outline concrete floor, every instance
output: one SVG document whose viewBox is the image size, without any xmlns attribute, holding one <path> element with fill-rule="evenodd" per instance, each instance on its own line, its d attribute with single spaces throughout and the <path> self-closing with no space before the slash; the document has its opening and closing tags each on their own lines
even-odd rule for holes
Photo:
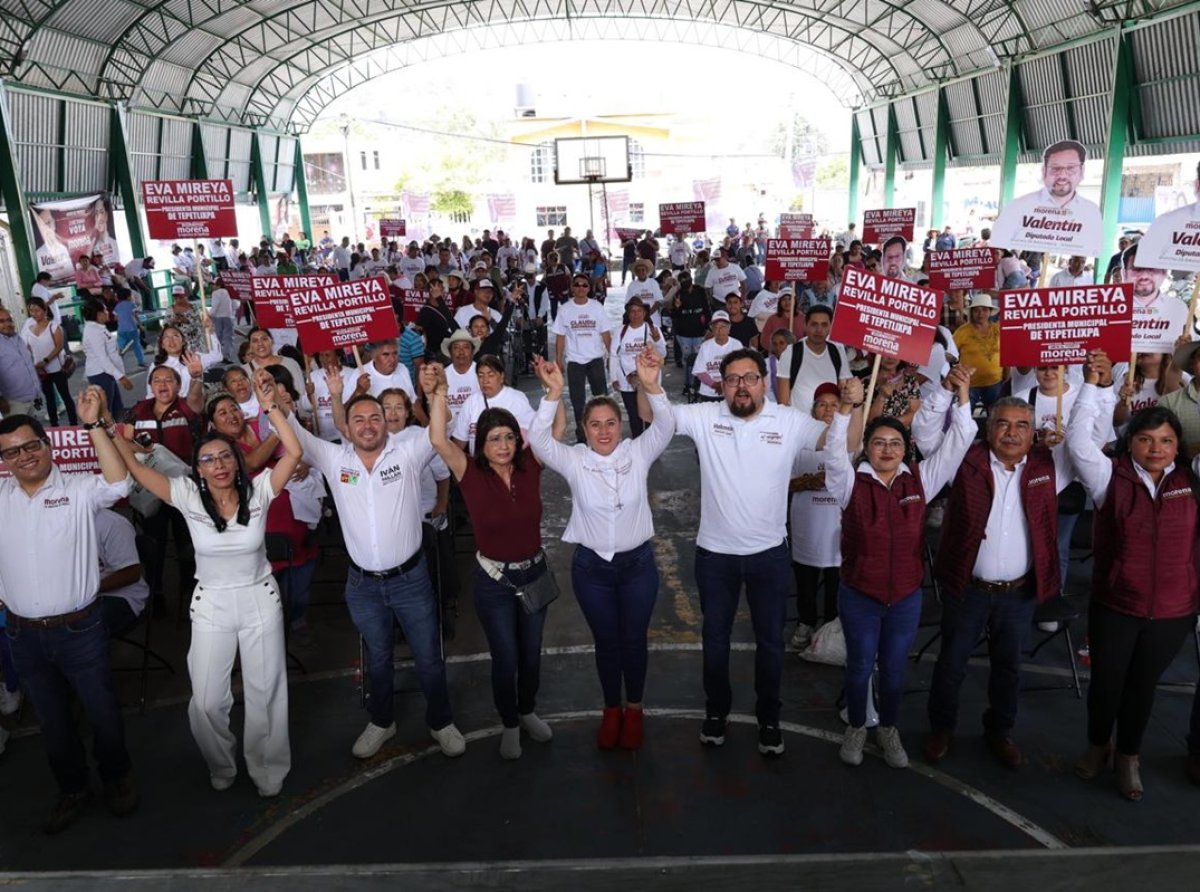
<svg viewBox="0 0 1200 892">
<path fill-rule="evenodd" d="M 1183 776 L 1184 741 L 1198 662 L 1189 642 L 1166 677 L 1142 755 L 1146 799 L 1137 805 L 1120 800 L 1109 777 L 1087 784 L 1072 776 L 1071 766 L 1084 745 L 1084 703 L 1063 689 L 1024 694 L 1017 736 L 1029 760 L 1017 773 L 1000 768 L 988 757 L 975 723 L 986 702 L 986 662 L 973 664 L 963 689 L 962 731 L 950 758 L 935 771 L 919 760 L 932 655 L 913 667 L 900 726 L 914 763 L 908 771 L 889 770 L 874 751 L 859 770 L 838 762 L 840 670 L 787 658 L 784 681 L 785 758 L 766 762 L 755 752 L 752 633 L 744 610 L 735 629 L 734 724 L 724 749 L 707 751 L 695 739 L 702 713 L 698 607 L 692 565 L 698 499 L 695 456 L 689 440 L 677 439 L 654 470 L 652 492 L 662 586 L 652 626 L 646 745 L 639 753 L 598 752 L 593 741 L 601 703 L 586 625 L 569 590 L 550 610 L 539 710 L 556 728 L 551 744 L 526 743 L 522 760 L 505 763 L 497 754 L 499 726 L 491 701 L 487 650 L 466 591 L 447 655 L 456 721 L 469 740 L 466 756 L 450 761 L 438 754 L 421 723 L 423 703 L 408 669 L 399 668 L 398 736 L 370 762 L 357 762 L 348 750 L 365 721 L 356 686 L 357 638 L 341 600 L 345 558 L 334 542 L 324 555 L 314 592 L 314 646 L 294 651 L 308 671 L 291 673 L 291 732 L 294 767 L 278 800 L 261 801 L 245 776 L 227 793 L 214 793 L 187 726 L 186 627 L 171 616 L 153 622 L 154 647 L 168 657 L 177 674 L 153 673 L 145 715 L 131 707 L 126 728 L 144 804 L 131 818 L 115 820 L 98 803 L 61 837 L 45 837 L 38 830 L 53 801 L 53 785 L 33 718 L 26 709 L 0 762 L 0 872 L 30 872 L 35 885 L 104 884 L 145 871 L 171 871 L 173 889 L 202 881 L 323 889 L 409 880 L 431 888 L 481 884 L 500 888 L 609 887 L 622 880 L 664 889 L 716 880 L 723 888 L 785 882 L 884 889 L 908 881 L 990 888 L 1026 872 L 1053 888 L 1103 876 L 1120 889 L 1130 877 L 1166 879 L 1175 888 L 1194 873 L 1200 794 Z M 569 494 L 553 474 L 546 476 L 544 535 L 561 583 L 569 586 L 570 547 L 558 541 L 569 513 Z M 1070 680 L 1061 637 L 1029 663 L 1025 682 L 1035 687 Z M 117 674 L 123 702 L 136 705 L 139 681 L 134 672 Z M 1070 589 L 1086 592 L 1087 565 L 1074 564 Z M 237 874 L 197 874 L 197 869 L 246 867 Z M 129 667 L 136 654 L 118 649 L 116 664 Z M 677 394 L 682 381 L 671 366 L 667 386 Z M 142 882 L 166 883 L 162 874 L 143 874 Z M 469 561 L 470 541 L 462 540 L 460 560 Z M 1175 847 L 1151 856 L 1142 846 Z"/>
</svg>

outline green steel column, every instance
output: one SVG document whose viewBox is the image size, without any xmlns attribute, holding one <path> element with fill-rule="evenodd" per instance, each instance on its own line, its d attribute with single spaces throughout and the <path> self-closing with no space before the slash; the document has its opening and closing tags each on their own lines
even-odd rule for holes
<svg viewBox="0 0 1200 892">
<path fill-rule="evenodd" d="M 1001 208 L 1014 198 L 1017 164 L 1021 148 L 1022 128 L 1022 98 L 1020 81 L 1016 66 L 1010 63 L 1009 68 L 1009 84 L 1006 114 L 1006 129 L 1001 163 L 999 204 Z"/>
<path fill-rule="evenodd" d="M 1136 89 L 1128 42 L 1126 35 L 1118 35 L 1114 62 L 1114 74 L 1110 110 L 1110 125 L 1101 192 L 1101 209 L 1103 224 L 1102 258 L 1107 256 L 1107 252 L 1115 249 L 1119 225 L 1123 162 L 1130 132 L 1131 101 Z M 1094 267 L 1096 282 L 1102 281 L 1104 268 L 1098 260 Z"/>
<path fill-rule="evenodd" d="M 893 104 L 888 103 L 887 117 L 884 167 L 885 171 L 884 192 L 884 208 L 890 208 L 894 206 L 895 192 L 896 168 L 899 145 L 898 127 Z"/>
<path fill-rule="evenodd" d="M 861 147 L 861 135 L 856 112 L 852 112 L 852 128 L 849 167 L 849 189 L 848 222 L 853 223 L 857 222 L 859 195 L 859 180 L 862 154 Z"/>
<path fill-rule="evenodd" d="M 210 179 L 203 141 L 200 122 L 196 120 L 193 124 L 191 147 L 191 176 L 196 179 Z"/>
<path fill-rule="evenodd" d="M 254 130 L 252 134 L 251 155 L 252 172 L 263 234 L 269 239 L 273 239 L 269 202 L 269 196 L 267 190 L 264 165 L 261 152 L 258 132 Z"/>
<path fill-rule="evenodd" d="M 298 136 L 295 143 L 294 178 L 301 219 L 302 229 L 307 234 L 310 240 L 314 238 L 308 199 L 307 188 L 301 144 Z"/>
<path fill-rule="evenodd" d="M 18 158 L 12 139 L 7 95 L 2 81 L 0 81 L 0 190 L 8 216 L 23 296 L 28 296 L 28 290 L 35 282 L 37 271 L 35 252 L 29 229 L 28 210 L 19 178 Z"/>
<path fill-rule="evenodd" d="M 943 224 L 946 163 L 949 150 L 949 127 L 948 106 L 943 89 L 938 87 L 935 134 L 933 150 L 933 174 L 930 223 L 930 228 L 940 230 Z"/>
<path fill-rule="evenodd" d="M 138 208 L 138 192 L 132 176 L 132 166 L 128 150 L 128 141 L 126 135 L 126 108 L 121 104 L 115 104 L 110 111 L 110 160 L 114 180 L 122 199 L 122 203 L 130 238 L 133 256 L 140 258 L 147 257 L 145 237 Z"/>
</svg>

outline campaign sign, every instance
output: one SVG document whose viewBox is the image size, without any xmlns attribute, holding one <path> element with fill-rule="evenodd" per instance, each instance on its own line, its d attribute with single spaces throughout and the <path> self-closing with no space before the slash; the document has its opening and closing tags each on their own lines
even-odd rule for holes
<svg viewBox="0 0 1200 892">
<path fill-rule="evenodd" d="M 646 230 L 637 228 L 616 227 L 612 230 L 616 238 L 623 243 L 628 240 L 639 241 Z"/>
<path fill-rule="evenodd" d="M 808 239 L 812 237 L 812 232 L 815 226 L 815 222 L 812 214 L 806 213 L 786 212 L 780 214 L 779 231 L 780 239 Z"/>
<path fill-rule="evenodd" d="M 231 180 L 184 180 L 144 181 L 141 187 L 149 237 L 159 240 L 202 239 L 233 237 L 238 236 L 233 185 Z"/>
<path fill-rule="evenodd" d="M 294 320 L 306 352 L 315 353 L 326 350 L 336 350 L 355 345 L 399 337 L 399 328 L 386 278 L 376 277 L 343 282 L 325 280 L 311 287 L 289 289 L 288 295 Z"/>
<path fill-rule="evenodd" d="M 218 278 L 234 300 L 252 300 L 252 281 L 254 277 L 252 272 L 240 270 L 227 270 L 219 273 Z"/>
<path fill-rule="evenodd" d="M 1000 292 L 1000 361 L 1005 366 L 1073 365 L 1084 363 L 1088 351 L 1103 350 L 1111 357 L 1129 357 L 1131 350 L 1133 287 L 1127 284 L 1013 290 Z"/>
<path fill-rule="evenodd" d="M 682 235 L 690 233 L 700 233 L 706 231 L 705 214 L 705 201 L 694 201 L 693 202 L 667 203 L 659 205 L 660 229 L 663 235 L 673 234 Z"/>
<path fill-rule="evenodd" d="M 945 290 L 990 289 L 996 286 L 996 256 L 994 251 L 989 247 L 973 248 L 929 252 L 929 287 Z"/>
<path fill-rule="evenodd" d="M 1139 265 L 1149 268 L 1200 272 L 1200 200 L 1166 213 L 1156 218 L 1137 245 L 1137 256 Z"/>
<path fill-rule="evenodd" d="M 879 245 L 896 235 L 903 237 L 908 242 L 912 242 L 914 235 L 916 208 L 898 208 L 896 209 L 865 210 L 861 241 L 868 244 Z"/>
<path fill-rule="evenodd" d="M 1177 338 L 1186 331 L 1189 304 L 1168 294 L 1156 294 L 1149 303 L 1142 303 L 1137 295 L 1135 286 L 1133 302 L 1132 331 L 1132 351 L 1140 353 L 1174 353 Z"/>
<path fill-rule="evenodd" d="M 426 293 L 420 289 L 396 289 L 399 299 L 399 305 L 402 310 L 402 322 L 406 325 L 416 321 L 418 313 L 426 304 Z"/>
<path fill-rule="evenodd" d="M 828 277 L 830 255 L 832 250 L 831 239 L 804 239 L 785 238 L 781 239 L 766 239 L 765 276 L 768 281 L 817 281 Z"/>
<path fill-rule="evenodd" d="M 829 336 L 831 340 L 869 352 L 892 357 L 918 365 L 925 365 L 929 360 L 940 315 L 943 293 L 899 279 L 891 278 L 846 266 Z"/>
<path fill-rule="evenodd" d="M 328 274 L 315 275 L 254 276 L 251 282 L 251 297 L 254 302 L 254 310 L 257 324 L 269 328 L 296 328 L 289 297 L 290 292 L 297 289 L 307 289 L 336 282 L 336 277 Z"/>
<path fill-rule="evenodd" d="M 387 218 L 378 220 L 379 231 L 381 238 L 388 239 L 400 238 L 406 236 L 406 219 Z"/>
<path fill-rule="evenodd" d="M 46 427 L 46 434 L 50 441 L 53 461 L 63 473 L 99 474 L 101 470 L 90 432 L 79 426 Z M 0 463 L 0 479 L 10 477 L 10 472 Z"/>
</svg>

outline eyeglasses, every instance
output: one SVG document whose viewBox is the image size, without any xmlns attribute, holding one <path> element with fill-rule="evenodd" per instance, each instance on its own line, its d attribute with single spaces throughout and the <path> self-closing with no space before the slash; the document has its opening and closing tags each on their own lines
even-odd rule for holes
<svg viewBox="0 0 1200 892">
<path fill-rule="evenodd" d="M 763 380 L 763 376 L 757 373 L 746 373 L 744 374 L 728 374 L 722 377 L 723 384 L 728 387 L 735 387 L 740 386 L 744 383 L 748 386 L 754 386 Z"/>
<path fill-rule="evenodd" d="M 7 462 L 15 460 L 19 455 L 23 453 L 32 455 L 40 451 L 48 442 L 42 439 L 35 439 L 15 446 L 0 450 L 0 457 Z"/>
<path fill-rule="evenodd" d="M 217 464 L 224 465 L 233 463 L 235 459 L 232 452 L 226 450 L 218 453 L 202 455 L 198 459 L 198 464 L 207 468 Z"/>
<path fill-rule="evenodd" d="M 889 450 L 902 450 L 904 447 L 904 441 L 901 439 L 886 439 L 874 438 L 869 441 L 869 447 L 882 451 Z"/>
<path fill-rule="evenodd" d="M 1077 163 L 1072 165 L 1050 165 L 1047 169 L 1051 175 L 1069 175 L 1078 174 L 1083 167 Z"/>
</svg>

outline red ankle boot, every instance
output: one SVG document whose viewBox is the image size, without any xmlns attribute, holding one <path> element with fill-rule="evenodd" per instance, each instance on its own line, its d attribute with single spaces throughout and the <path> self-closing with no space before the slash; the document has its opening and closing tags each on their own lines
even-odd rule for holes
<svg viewBox="0 0 1200 892">
<path fill-rule="evenodd" d="M 597 734 L 597 743 L 600 749 L 612 749 L 616 747 L 619 739 L 622 735 L 622 710 L 618 707 L 606 707 L 603 712 L 602 721 Z"/>
<path fill-rule="evenodd" d="M 643 740 L 643 710 L 628 707 L 624 710 L 619 740 L 619 745 L 622 749 L 631 750 L 639 750 Z"/>
</svg>

